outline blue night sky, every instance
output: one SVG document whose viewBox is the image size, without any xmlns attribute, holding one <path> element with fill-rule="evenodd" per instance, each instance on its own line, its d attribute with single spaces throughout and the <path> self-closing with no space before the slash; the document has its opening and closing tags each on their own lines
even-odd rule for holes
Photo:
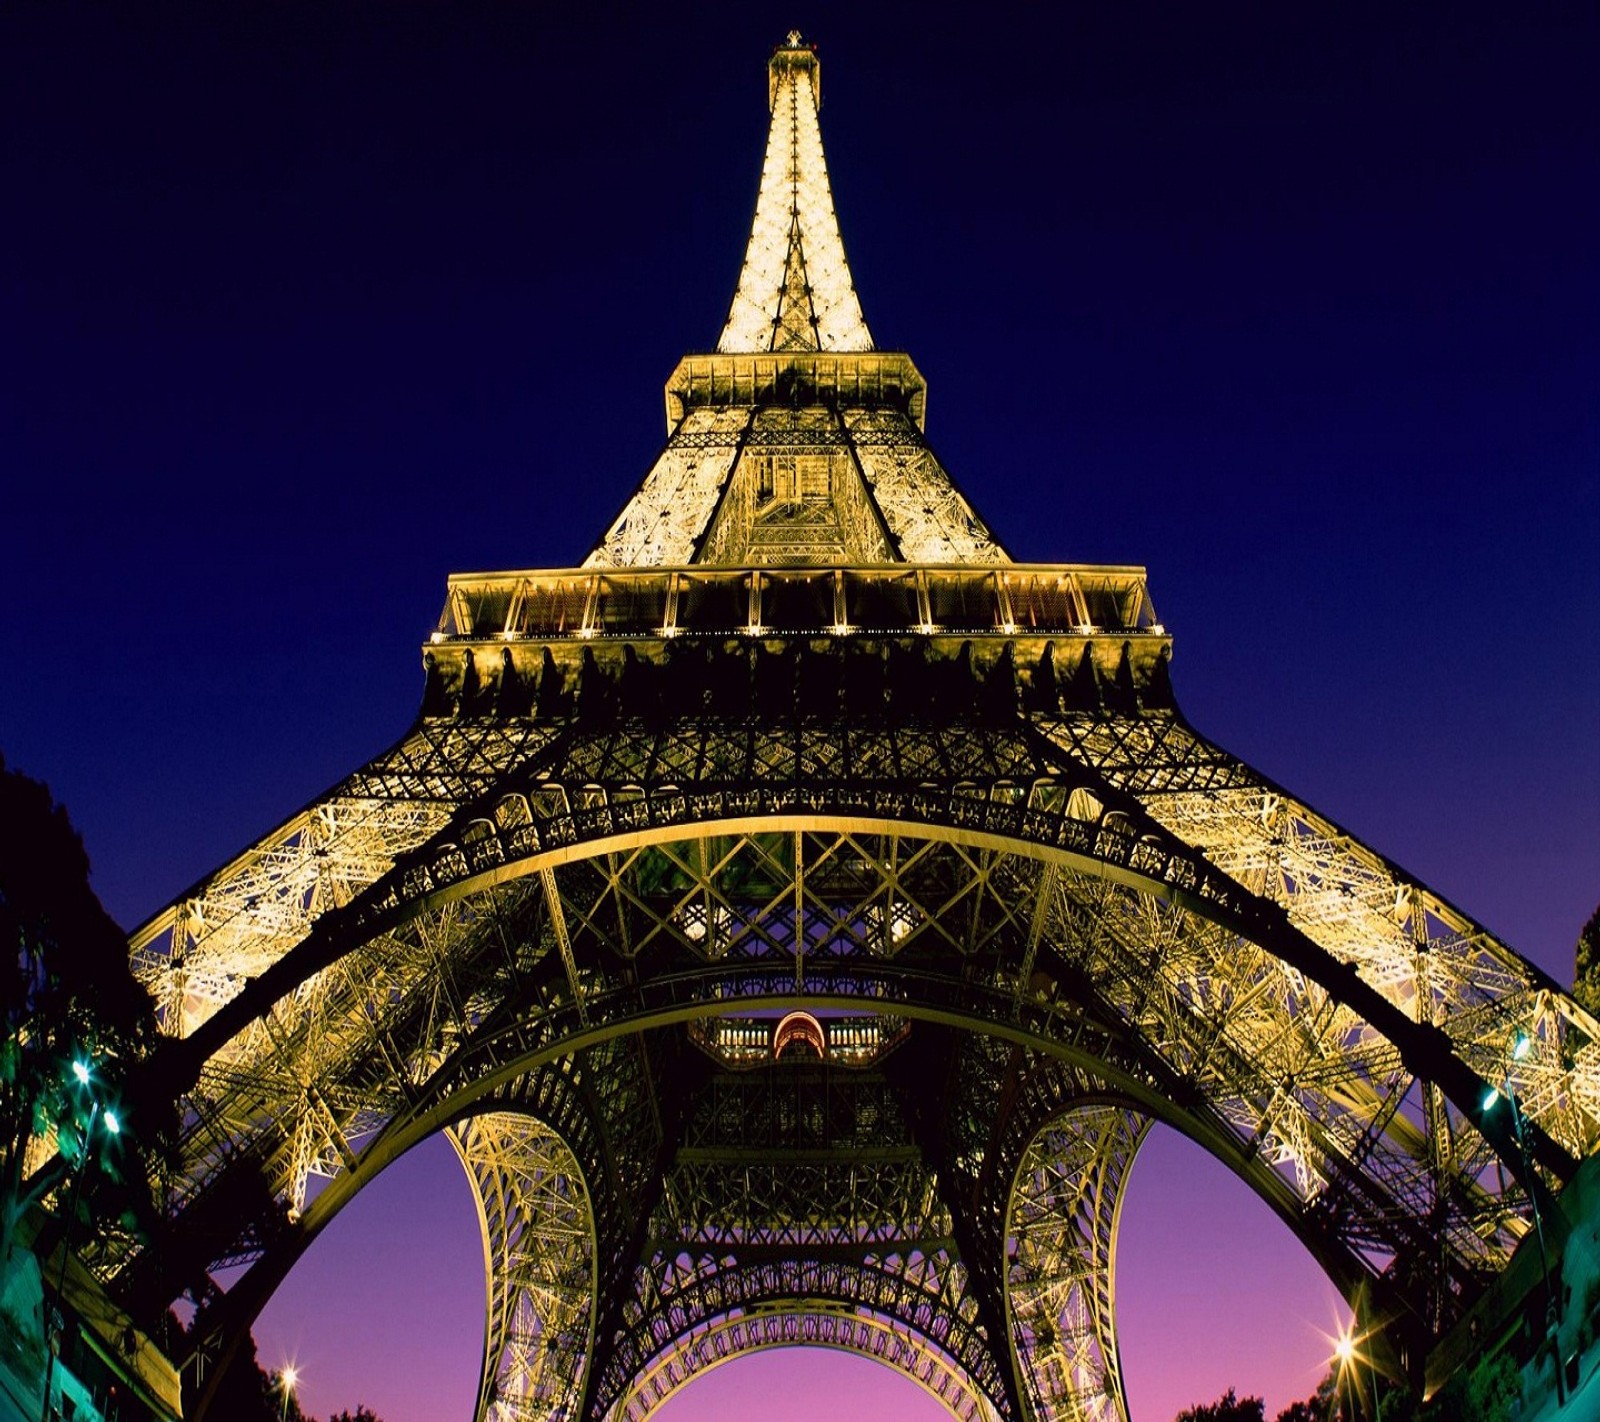
<svg viewBox="0 0 1600 1422">
<path fill-rule="evenodd" d="M 1142 564 L 1175 643 L 1174 684 L 1193 723 L 1421 878 L 1564 982 L 1579 927 L 1600 898 L 1600 105 L 1600 23 L 1592 7 L 1120 5 L 937 13 L 926 6 L 672 7 L 640 19 L 599 6 L 280 3 L 220 7 L 12 5 L 0 23 L 0 514 L 3 518 L 0 749 L 70 807 L 109 910 L 130 928 L 406 730 L 420 697 L 420 651 L 451 571 L 573 565 L 585 555 L 664 440 L 660 385 L 680 354 L 715 342 L 739 270 L 765 139 L 765 57 L 791 25 L 821 45 L 824 132 L 845 246 L 877 344 L 910 352 L 930 382 L 928 434 L 940 457 L 1016 558 Z M 1136 1422 L 1157 1422 L 1234 1384 L 1280 1407 L 1315 1385 L 1338 1303 L 1301 1249 L 1222 1169 L 1176 1138 L 1156 1137 L 1133 1175 L 1119 1270 L 1124 1356 Z M 297 1351 L 314 1412 L 369 1402 L 390 1422 L 463 1418 L 475 1386 L 483 1316 L 477 1224 L 454 1157 L 437 1142 L 397 1165 L 312 1248 L 257 1329 L 266 1364 Z M 796 1353 L 726 1367 L 662 1416 L 698 1418 L 937 1415 L 908 1384 L 849 1360 Z"/>
</svg>

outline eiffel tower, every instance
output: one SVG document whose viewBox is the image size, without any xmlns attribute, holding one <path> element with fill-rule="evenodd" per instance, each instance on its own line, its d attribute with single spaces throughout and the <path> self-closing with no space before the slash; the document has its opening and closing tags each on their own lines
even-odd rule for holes
<svg viewBox="0 0 1600 1422">
<path fill-rule="evenodd" d="M 171 1040 L 160 1069 L 183 1126 L 155 1235 L 99 1241 L 87 1259 L 137 1318 L 192 1300 L 189 1416 L 206 1419 L 219 1369 L 310 1241 L 403 1151 L 440 1132 L 452 1141 L 477 1196 L 486 1258 L 487 1317 L 477 1419 L 641 1419 L 707 1367 L 756 1349 L 801 1343 L 847 1350 L 898 1368 L 962 1419 L 1125 1419 L 1112 1274 L 1123 1185 L 1146 1132 L 1161 1121 L 1201 1144 L 1273 1208 L 1376 1331 L 1381 1365 L 1414 1380 L 1533 1230 L 1532 1199 L 1560 1190 L 1600 1135 L 1600 1027 L 1540 971 L 1399 868 L 1190 727 L 1173 698 L 1170 647 L 1141 568 L 1016 563 L 955 486 L 924 436 L 925 383 L 909 355 L 875 347 L 846 266 L 819 133 L 817 54 L 792 33 L 769 61 L 769 137 L 748 251 L 716 350 L 684 357 L 666 382 L 666 447 L 581 567 L 451 577 L 442 619 L 423 650 L 424 702 L 409 733 L 137 930 L 131 952 Z M 1523 1140 L 1484 1094 L 1508 1079 L 1527 1120 Z"/>
</svg>

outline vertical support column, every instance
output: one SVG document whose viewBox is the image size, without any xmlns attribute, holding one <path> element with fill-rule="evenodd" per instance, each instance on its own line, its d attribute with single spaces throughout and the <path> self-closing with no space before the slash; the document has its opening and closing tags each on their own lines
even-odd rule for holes
<svg viewBox="0 0 1600 1422">
<path fill-rule="evenodd" d="M 1094 1103 L 1074 1107 L 1035 1134 L 1023 1155 L 1008 1202 L 1006 1296 L 1011 1345 L 1028 1410 L 1034 1418 L 1080 1422 L 1128 1422 L 1115 1327 L 1114 1260 L 1118 1220 L 1128 1171 L 1151 1122 L 1147 1117 L 1118 1105 Z"/>
<path fill-rule="evenodd" d="M 475 1422 L 564 1422 L 580 1415 L 586 1370 L 593 1352 L 595 1231 L 591 1201 L 576 1156 L 555 1132 L 531 1116 L 514 1112 L 475 1117 L 449 1132 L 476 1192 L 484 1238 L 488 1313 Z"/>
</svg>

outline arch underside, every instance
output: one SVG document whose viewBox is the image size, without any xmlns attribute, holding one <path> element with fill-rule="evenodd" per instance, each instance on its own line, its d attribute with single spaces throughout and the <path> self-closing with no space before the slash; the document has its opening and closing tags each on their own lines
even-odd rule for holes
<svg viewBox="0 0 1600 1422">
<path fill-rule="evenodd" d="M 716 1295 L 728 1308 L 715 1316 L 681 1316 L 682 1331 L 652 1356 L 626 1390 L 602 1415 L 612 1422 L 643 1422 L 682 1388 L 707 1371 L 743 1355 L 776 1347 L 817 1346 L 852 1353 L 900 1372 L 938 1400 L 959 1422 L 996 1422 L 1003 1415 L 961 1364 L 946 1352 L 937 1335 L 948 1333 L 953 1319 L 943 1310 L 948 1301 L 919 1298 L 929 1290 L 916 1276 L 934 1271 L 934 1264 L 911 1260 L 909 1272 L 876 1275 L 871 1270 L 790 1261 L 764 1269 L 755 1289 L 740 1287 L 749 1282 L 735 1276 L 722 1278 Z M 895 1309 L 910 1302 L 916 1315 L 909 1318 Z M 939 1261 L 940 1270 L 960 1270 L 947 1259 Z"/>
<path fill-rule="evenodd" d="M 488 1287 L 485 1348 L 475 1417 L 547 1422 L 570 1415 L 571 1379 L 582 1376 L 591 1353 L 595 1297 L 595 1225 L 588 1193 L 576 1156 L 556 1132 L 534 1116 L 513 1112 L 477 1114 L 449 1132 L 474 1190 L 485 1247 L 485 1270 Z"/>
<path fill-rule="evenodd" d="M 989 1403 L 934 1346 L 897 1323 L 856 1311 L 823 1311 L 800 1304 L 774 1307 L 713 1322 L 679 1342 L 657 1359 L 613 1415 L 620 1422 L 642 1422 L 687 1384 L 713 1368 L 755 1352 L 784 1347 L 821 1347 L 849 1353 L 886 1366 L 913 1380 L 960 1422 L 990 1422 L 996 1415 Z"/>
<path fill-rule="evenodd" d="M 811 1345 L 850 1351 L 893 1368 L 923 1387 L 956 1418 L 990 1422 L 1015 1413 L 1002 1370 L 1015 1362 L 1022 1417 L 1127 1421 L 1112 1307 L 1115 1234 L 1122 1187 L 1149 1119 L 1107 1100 L 1099 1083 L 1080 1074 L 1043 1071 L 1037 1098 L 1009 1111 L 983 1091 L 970 1098 L 972 1110 L 1005 1124 L 994 1167 L 1017 1178 L 1004 1209 L 1009 1346 L 986 1335 L 977 1292 L 959 1255 L 956 1222 L 910 1118 L 904 1083 L 862 1068 L 843 1071 L 809 1063 L 711 1077 L 700 1090 L 650 1223 L 649 1238 L 620 1315 L 622 1331 L 590 1380 L 588 1415 L 641 1422 L 696 1376 L 737 1356 L 769 1347 Z M 584 1302 L 597 1306 L 582 1189 L 576 1159 L 547 1127 L 528 1116 L 478 1116 L 456 1132 L 480 1194 L 497 1187 L 506 1203 L 483 1211 L 488 1242 L 490 1322 L 481 1417 L 573 1417 L 584 1409 Z M 495 1248 L 495 1219 L 523 1220 L 516 1246 Z"/>
<path fill-rule="evenodd" d="M 153 923 L 136 940 L 136 965 L 163 1002 L 167 1030 L 194 1041 L 199 1074 L 182 1098 L 186 1123 L 165 1238 L 96 1261 L 128 1299 L 161 1308 L 202 1268 L 251 1263 L 229 1295 L 201 1302 L 219 1329 L 243 1327 L 306 1244 L 378 1170 L 420 1137 L 511 1101 L 531 1071 L 632 1045 L 619 1101 L 586 1100 L 609 1234 L 596 1246 L 597 1379 L 623 1307 L 622 1269 L 638 1267 L 661 1194 L 637 1183 L 668 1158 L 690 1103 L 673 1087 L 677 1065 L 699 1057 L 682 1024 L 777 1005 L 899 1013 L 920 1043 L 946 1034 L 1020 1100 L 1063 1071 L 1086 1074 L 1111 1101 L 1098 1185 L 1050 1185 L 1048 1160 L 1028 1155 L 1017 1258 L 1004 1261 L 1008 1170 L 1033 1146 L 924 1130 L 917 1146 L 941 1180 L 972 1187 L 956 1232 L 998 1354 L 1019 1348 L 1012 1397 L 1040 1400 L 1116 1374 L 1108 1252 L 1121 1176 L 1147 1119 L 1165 1119 L 1203 1143 L 1264 1197 L 1347 1291 L 1365 1283 L 1422 1346 L 1462 1314 L 1527 1230 L 1526 1203 L 1462 1098 L 1461 1081 L 1498 1076 L 1512 1024 L 1534 1033 L 1514 1082 L 1555 1163 L 1593 1149 L 1600 1075 L 1593 1022 L 1502 944 L 1170 715 L 1097 713 L 925 726 L 676 722 L 664 726 L 432 721 Z M 1064 1249 L 1069 1218 L 1093 1225 L 1070 1300 L 1047 1300 L 1028 1274 L 1027 1248 Z M 1033 1311 L 1049 1328 L 1006 1318 L 1006 1293 Z M 1027 1116 L 1061 1160 L 1079 1147 Z M 503 1301 L 531 1290 L 507 1264 Z M 518 1331 L 507 1323 L 485 1387 Z"/>
<path fill-rule="evenodd" d="M 1007 1212 L 1006 1290 L 1012 1342 L 1033 1417 L 1093 1422 L 1129 1422 L 1116 1334 L 1115 1259 L 1118 1221 L 1129 1169 L 1151 1123 L 1150 1118 L 1108 1101 L 1084 1101 L 1048 1122 L 1032 1137 L 1017 1169 Z"/>
</svg>

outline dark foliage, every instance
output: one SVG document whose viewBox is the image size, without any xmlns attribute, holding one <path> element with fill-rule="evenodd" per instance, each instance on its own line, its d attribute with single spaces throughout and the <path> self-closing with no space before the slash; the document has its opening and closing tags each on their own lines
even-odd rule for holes
<svg viewBox="0 0 1600 1422">
<path fill-rule="evenodd" d="M 1573 993 L 1578 1002 L 1592 1014 L 1600 1015 L 1600 907 L 1597 907 L 1581 931 L 1576 945 L 1574 986 Z"/>
<path fill-rule="evenodd" d="M 1501 1353 L 1492 1357 L 1483 1359 L 1470 1371 L 1458 1374 L 1419 1414 L 1422 1422 L 1509 1422 L 1520 1400 L 1521 1373 L 1509 1355 Z"/>
<path fill-rule="evenodd" d="M 1174 1422 L 1264 1422 L 1264 1401 L 1259 1397 L 1238 1398 L 1234 1389 L 1230 1387 L 1225 1395 L 1214 1403 L 1194 1406 L 1179 1413 Z"/>
<path fill-rule="evenodd" d="M 138 1155 L 165 1123 L 131 1120 L 119 1093 L 130 1066 L 156 1043 L 156 1029 L 151 1000 L 131 974 L 125 935 L 103 908 L 89 884 L 89 862 L 80 838 L 46 786 L 6 767 L 0 758 L 0 1033 L 0 1259 L 8 1253 L 15 1229 L 27 1208 L 42 1198 L 92 1151 L 94 1167 L 84 1175 L 83 1213 L 101 1225 L 131 1227 L 142 1200 Z M 61 1155 L 29 1180 L 24 1174 L 38 1162 L 34 1143 L 57 1131 Z M 72 1073 L 74 1059 L 93 1063 L 93 1076 L 86 1087 Z M 120 1135 L 105 1130 L 106 1111 L 119 1112 Z"/>
<path fill-rule="evenodd" d="M 247 1336 L 219 1381 L 209 1415 L 233 1422 L 315 1422 L 302 1412 L 298 1400 L 291 1391 L 286 1397 L 277 1374 L 268 1373 L 259 1366 L 254 1339 Z"/>
</svg>

